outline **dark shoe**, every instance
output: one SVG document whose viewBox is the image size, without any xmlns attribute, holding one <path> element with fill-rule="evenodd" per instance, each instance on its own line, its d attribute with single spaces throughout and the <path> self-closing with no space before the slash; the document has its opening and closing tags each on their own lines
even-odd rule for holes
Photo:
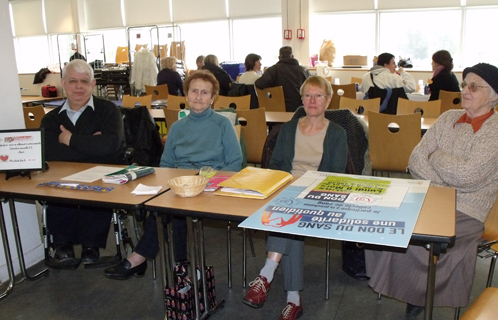
<svg viewBox="0 0 498 320">
<path fill-rule="evenodd" d="M 267 282 L 266 278 L 262 276 L 258 276 L 255 280 L 249 283 L 250 289 L 246 294 L 242 302 L 254 308 L 260 308 L 263 306 L 270 288 L 271 284 Z"/>
<path fill-rule="evenodd" d="M 292 320 L 297 319 L 302 316 L 303 312 L 302 303 L 300 306 L 296 306 L 294 303 L 288 302 L 286 307 L 283 310 L 279 318 L 279 320 Z"/>
<path fill-rule="evenodd" d="M 424 310 L 426 308 L 419 306 L 417 306 L 407 303 L 406 312 L 406 317 L 409 318 L 414 318 L 421 314 Z"/>
<path fill-rule="evenodd" d="M 81 255 L 81 262 L 84 264 L 90 264 L 98 262 L 98 261 L 100 257 L 99 248 L 97 247 L 83 247 Z"/>
<path fill-rule="evenodd" d="M 118 264 L 105 270 L 104 275 L 109 278 L 119 280 L 126 280 L 130 278 L 130 277 L 134 275 L 137 277 L 143 277 L 147 268 L 147 262 L 146 260 L 141 264 L 135 267 L 131 268 L 131 263 L 125 258 Z"/>
<path fill-rule="evenodd" d="M 56 245 L 54 250 L 51 255 L 45 261 L 45 265 L 52 268 L 57 269 L 76 269 L 79 265 L 82 260 L 75 258 L 74 250 L 72 245 L 67 243 L 66 243 Z"/>
</svg>

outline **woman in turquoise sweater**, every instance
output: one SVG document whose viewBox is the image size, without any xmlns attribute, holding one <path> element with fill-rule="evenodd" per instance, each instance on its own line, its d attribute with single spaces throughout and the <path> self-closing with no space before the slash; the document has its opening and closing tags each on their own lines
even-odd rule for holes
<svg viewBox="0 0 498 320">
<path fill-rule="evenodd" d="M 240 171 L 242 164 L 242 154 L 238 138 L 233 125 L 228 118 L 213 111 L 211 106 L 219 90 L 219 83 L 210 71 L 201 70 L 194 73 L 185 80 L 184 90 L 187 94 L 187 100 L 190 110 L 189 115 L 175 122 L 170 129 L 160 164 L 161 167 L 189 169 L 199 169 L 204 166 L 209 166 L 217 170 L 232 171 Z M 157 254 L 159 250 L 156 219 L 150 214 L 146 221 L 143 235 L 132 254 L 115 266 L 105 270 L 104 275 L 109 278 L 122 280 L 130 278 L 132 275 L 143 276 L 146 269 L 146 258 L 153 259 Z M 187 260 L 187 244 L 186 233 L 187 229 L 185 219 L 173 217 L 175 261 Z"/>
<path fill-rule="evenodd" d="M 330 84 L 325 78 L 318 76 L 312 76 L 305 81 L 300 90 L 306 116 L 286 123 L 282 126 L 269 164 L 270 168 L 289 172 L 295 177 L 301 176 L 308 170 L 313 170 L 342 173 L 346 171 L 347 153 L 347 143 L 346 132 L 341 127 L 325 118 L 325 112 L 331 100 L 332 89 Z M 268 236 L 267 249 L 268 253 L 266 262 L 258 277 L 250 283 L 250 289 L 244 297 L 243 302 L 251 307 L 258 308 L 262 307 L 265 301 L 273 279 L 274 274 L 281 261 L 284 280 L 284 286 L 287 293 L 287 303 L 278 320 L 297 319 L 303 312 L 299 291 L 304 288 L 304 238 L 300 236 L 276 233 L 272 233 Z"/>
</svg>

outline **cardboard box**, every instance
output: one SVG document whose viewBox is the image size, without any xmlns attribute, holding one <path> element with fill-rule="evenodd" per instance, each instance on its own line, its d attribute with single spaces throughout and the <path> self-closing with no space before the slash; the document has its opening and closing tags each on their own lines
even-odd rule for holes
<svg viewBox="0 0 498 320">
<path fill-rule="evenodd" d="M 368 64 L 367 61 L 367 56 L 351 55 L 347 55 L 343 57 L 343 64 L 346 66 L 365 66 Z"/>
</svg>

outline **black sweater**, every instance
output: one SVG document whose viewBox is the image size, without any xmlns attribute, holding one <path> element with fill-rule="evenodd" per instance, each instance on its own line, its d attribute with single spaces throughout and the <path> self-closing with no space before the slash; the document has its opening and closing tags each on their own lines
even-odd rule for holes
<svg viewBox="0 0 498 320">
<path fill-rule="evenodd" d="M 124 164 L 124 152 L 126 147 L 125 140 L 122 116 L 120 111 L 116 105 L 109 101 L 93 97 L 95 110 L 88 106 L 78 119 L 75 126 L 67 116 L 65 111 L 59 113 L 62 106 L 55 109 L 46 114 L 42 120 L 41 127 L 44 128 L 45 159 L 48 161 L 60 161 L 81 162 L 111 164 Z M 69 146 L 59 143 L 60 125 L 62 125 L 72 133 Z M 98 131 L 102 134 L 93 135 Z"/>
</svg>

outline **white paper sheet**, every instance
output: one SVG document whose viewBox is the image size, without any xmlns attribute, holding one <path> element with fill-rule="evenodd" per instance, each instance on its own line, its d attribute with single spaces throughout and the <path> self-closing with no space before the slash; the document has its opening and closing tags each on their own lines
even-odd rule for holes
<svg viewBox="0 0 498 320">
<path fill-rule="evenodd" d="M 106 175 L 115 172 L 121 168 L 114 167 L 100 166 L 96 166 L 89 169 L 78 172 L 66 177 L 61 178 L 61 180 L 68 181 L 88 182 L 88 183 L 97 181 Z"/>
</svg>

